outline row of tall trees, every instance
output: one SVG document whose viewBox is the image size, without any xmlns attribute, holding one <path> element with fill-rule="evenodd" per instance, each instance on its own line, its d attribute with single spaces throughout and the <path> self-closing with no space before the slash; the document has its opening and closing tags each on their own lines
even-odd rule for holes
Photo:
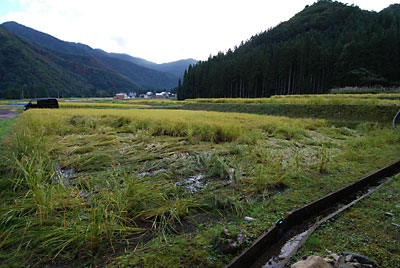
<svg viewBox="0 0 400 268">
<path fill-rule="evenodd" d="M 349 86 L 400 85 L 400 4 L 392 5 L 379 13 L 364 11 L 355 6 L 349 6 L 341 3 L 328 0 L 321 0 L 311 6 L 307 7 L 288 21 L 255 36 L 235 49 L 217 55 L 188 68 L 184 75 L 183 81 L 177 89 L 178 99 L 197 98 L 201 97 L 214 98 L 228 97 L 232 98 L 265 97 L 278 94 L 302 94 L 325 93 L 331 88 L 336 87 Z"/>
</svg>

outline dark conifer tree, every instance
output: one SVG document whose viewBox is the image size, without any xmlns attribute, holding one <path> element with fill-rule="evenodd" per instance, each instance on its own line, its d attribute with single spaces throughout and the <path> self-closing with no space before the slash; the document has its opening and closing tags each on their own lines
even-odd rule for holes
<svg viewBox="0 0 400 268">
<path fill-rule="evenodd" d="M 234 50 L 229 50 L 225 53 L 220 52 L 215 56 L 210 56 L 208 60 L 189 67 L 184 76 L 181 91 L 182 99 L 204 97 L 216 98 L 231 97 L 229 98 L 266 97 L 278 94 L 311 94 L 326 93 L 330 88 L 345 86 L 373 86 L 377 85 L 392 86 L 400 85 L 400 4 L 392 5 L 378 13 L 374 12 L 364 11 L 356 6 L 349 6 L 338 2 L 327 0 L 320 0 L 312 6 L 308 6 L 288 21 L 280 24 L 276 27 L 252 37 Z"/>
</svg>

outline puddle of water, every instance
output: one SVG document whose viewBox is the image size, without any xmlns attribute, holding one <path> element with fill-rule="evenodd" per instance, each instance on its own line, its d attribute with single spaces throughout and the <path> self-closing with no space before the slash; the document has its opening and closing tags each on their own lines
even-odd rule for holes
<svg viewBox="0 0 400 268">
<path fill-rule="evenodd" d="M 189 190 L 190 192 L 194 193 L 202 189 L 207 185 L 201 181 L 201 180 L 205 178 L 205 175 L 199 174 L 200 175 L 192 176 L 183 180 L 179 182 L 176 182 L 176 185 L 182 186 Z"/>
<path fill-rule="evenodd" d="M 73 168 L 60 168 L 57 163 L 56 165 L 57 173 L 54 179 L 54 181 L 62 181 L 60 182 L 67 186 L 76 186 L 76 182 L 75 182 L 72 180 L 76 178 L 76 174 Z"/>
<path fill-rule="evenodd" d="M 188 178 L 182 179 L 181 181 L 177 182 L 176 181 L 176 185 L 184 187 L 192 193 L 194 193 L 204 188 L 208 184 L 203 180 L 207 177 L 206 176 L 202 174 L 197 174 L 199 175 L 191 176 Z M 229 181 L 225 184 L 229 184 L 234 183 L 234 174 L 235 170 L 233 168 L 229 168 Z"/>
<path fill-rule="evenodd" d="M 282 261 L 289 257 L 297 248 L 300 243 L 302 242 L 303 238 L 307 235 L 310 230 L 311 229 L 309 229 L 293 237 L 287 241 L 281 249 L 279 256 L 274 256 L 268 260 L 268 262 L 261 267 L 264 268 L 279 268 L 283 266 L 284 265 Z"/>
<path fill-rule="evenodd" d="M 231 184 L 233 181 L 234 174 L 235 172 L 234 168 L 229 168 L 229 180 Z"/>
<path fill-rule="evenodd" d="M 137 176 L 141 178 L 145 177 L 146 176 L 153 175 L 164 172 L 167 170 L 165 169 L 161 168 L 163 169 L 154 170 L 147 172 L 143 172 L 138 174 Z"/>
</svg>

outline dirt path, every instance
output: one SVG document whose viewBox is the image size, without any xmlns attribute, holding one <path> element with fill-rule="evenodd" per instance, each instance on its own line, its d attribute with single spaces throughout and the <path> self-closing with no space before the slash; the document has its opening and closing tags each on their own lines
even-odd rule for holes
<svg viewBox="0 0 400 268">
<path fill-rule="evenodd" d="M 7 118 L 12 118 L 17 116 L 18 114 L 16 113 L 16 109 L 0 109 L 0 119 Z"/>
</svg>

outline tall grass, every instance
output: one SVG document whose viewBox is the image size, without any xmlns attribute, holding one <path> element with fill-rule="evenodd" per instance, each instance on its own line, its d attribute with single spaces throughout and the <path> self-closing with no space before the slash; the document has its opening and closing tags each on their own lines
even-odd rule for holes
<svg viewBox="0 0 400 268">
<path fill-rule="evenodd" d="M 25 261 L 35 263 L 48 262 L 60 256 L 67 257 L 79 253 L 88 256 L 94 256 L 100 251 L 117 243 L 121 243 L 129 236 L 147 231 L 136 224 L 137 220 L 152 221 L 152 229 L 163 232 L 170 229 L 174 229 L 175 224 L 183 217 L 190 214 L 192 210 L 198 208 L 199 204 L 177 191 L 174 184 L 165 182 L 163 187 L 154 188 L 154 184 L 138 179 L 131 173 L 123 173 L 116 171 L 101 188 L 90 184 L 73 186 L 64 184 L 55 162 L 50 158 L 51 154 L 43 136 L 52 131 L 62 133 L 61 129 L 50 129 L 56 127 L 61 127 L 63 122 L 49 122 L 54 118 L 48 117 L 44 120 L 35 120 L 34 113 L 25 113 L 17 124 L 7 157 L 7 166 L 13 176 L 11 184 L 15 197 L 13 202 L 5 204 L 1 207 L 0 222 L 1 239 L 0 248 L 18 247 L 12 254 L 9 261 L 18 258 L 26 252 L 38 259 Z"/>
<path fill-rule="evenodd" d="M 163 135 L 179 137 L 195 137 L 204 141 L 223 142 L 236 140 L 241 136 L 253 143 L 257 136 L 254 131 L 256 129 L 278 134 L 291 138 L 298 135 L 304 135 L 306 130 L 309 130 L 326 125 L 325 120 L 315 120 L 307 119 L 301 120 L 284 117 L 280 117 L 233 113 L 224 113 L 222 117 L 220 113 L 214 112 L 188 111 L 166 110 L 132 110 L 122 111 L 118 110 L 74 109 L 67 110 L 44 110 L 30 111 L 24 114 L 21 120 L 30 124 L 30 130 L 45 135 L 51 134 L 66 135 L 72 133 L 84 133 L 96 132 L 107 127 L 117 127 L 126 132 L 147 131 L 150 135 L 157 136 Z M 35 122 L 38 124 L 31 124 Z"/>
</svg>

